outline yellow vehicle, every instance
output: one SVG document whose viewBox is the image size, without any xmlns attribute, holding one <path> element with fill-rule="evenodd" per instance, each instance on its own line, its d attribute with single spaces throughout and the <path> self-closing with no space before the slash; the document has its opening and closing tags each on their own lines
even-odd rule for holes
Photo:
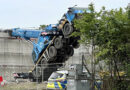
<svg viewBox="0 0 130 90">
<path fill-rule="evenodd" d="M 67 78 L 66 80 L 68 72 L 69 71 L 55 71 L 57 72 L 53 72 L 50 77 L 49 77 L 47 86 L 47 90 L 66 90 L 67 86 L 66 88 L 67 82 Z"/>
</svg>

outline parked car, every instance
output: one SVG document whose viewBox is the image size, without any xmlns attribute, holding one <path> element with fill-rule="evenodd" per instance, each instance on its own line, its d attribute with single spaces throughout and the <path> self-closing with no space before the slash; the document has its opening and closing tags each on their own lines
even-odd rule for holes
<svg viewBox="0 0 130 90">
<path fill-rule="evenodd" d="M 47 86 L 47 90 L 53 90 L 51 89 L 55 90 L 53 89 L 60 90 L 66 90 L 67 89 L 66 84 L 67 86 L 67 77 L 68 71 L 56 71 L 52 73 L 48 80 Z"/>
</svg>

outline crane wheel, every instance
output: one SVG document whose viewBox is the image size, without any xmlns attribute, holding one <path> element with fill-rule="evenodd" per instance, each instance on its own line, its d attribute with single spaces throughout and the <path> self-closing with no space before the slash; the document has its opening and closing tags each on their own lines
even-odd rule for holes
<svg viewBox="0 0 130 90">
<path fill-rule="evenodd" d="M 75 49 L 79 48 L 80 45 L 77 41 L 72 44 L 72 45 Z"/>
<path fill-rule="evenodd" d="M 63 43 L 61 37 L 60 39 L 59 37 L 54 40 L 54 46 L 57 48 L 55 49 L 59 49 L 63 47 Z"/>
<path fill-rule="evenodd" d="M 73 47 L 69 46 L 68 46 L 66 50 L 67 50 L 67 55 L 69 56 L 73 56 L 74 52 L 74 51 Z"/>
<path fill-rule="evenodd" d="M 40 78 L 42 74 L 41 71 L 41 67 L 36 67 L 34 71 L 32 73 L 35 78 Z"/>
<path fill-rule="evenodd" d="M 50 58 L 52 58 L 56 56 L 57 55 L 57 51 L 55 47 L 54 46 L 50 46 L 49 51 L 48 50 Z"/>
<path fill-rule="evenodd" d="M 48 63 L 44 57 L 43 57 L 41 61 L 41 68 L 43 66 L 44 67 L 48 65 Z"/>
<path fill-rule="evenodd" d="M 72 34 L 73 30 L 73 28 L 71 24 L 70 23 L 66 23 L 64 26 L 62 32 L 63 30 L 63 34 L 66 38 L 67 37 L 71 34 Z"/>
<path fill-rule="evenodd" d="M 36 55 L 36 54 L 34 50 L 33 50 L 32 54 L 32 58 L 34 62 L 35 64 L 36 62 L 35 63 Z"/>
</svg>

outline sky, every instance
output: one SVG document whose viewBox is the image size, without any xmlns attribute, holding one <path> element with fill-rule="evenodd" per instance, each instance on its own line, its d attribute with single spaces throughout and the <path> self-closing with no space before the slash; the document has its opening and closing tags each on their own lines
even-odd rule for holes
<svg viewBox="0 0 130 90">
<path fill-rule="evenodd" d="M 102 6 L 105 6 L 107 10 L 123 7 L 123 8 L 126 7 L 130 1 L 130 0 L 0 0 L 0 28 L 24 28 L 39 27 L 39 25 L 46 24 L 46 25 L 51 24 L 55 24 L 60 20 L 62 16 L 68 9 L 68 7 L 74 7 L 72 6 L 77 5 L 79 7 L 87 7 L 91 2 L 94 3 L 95 7 L 95 8 L 98 12 Z"/>
</svg>

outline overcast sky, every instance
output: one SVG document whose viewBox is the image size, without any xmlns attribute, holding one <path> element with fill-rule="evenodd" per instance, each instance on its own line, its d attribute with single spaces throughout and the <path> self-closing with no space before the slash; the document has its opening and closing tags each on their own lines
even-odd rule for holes
<svg viewBox="0 0 130 90">
<path fill-rule="evenodd" d="M 126 7 L 130 1 L 130 0 L 0 0 L 0 28 L 5 28 L 26 27 L 39 27 L 39 25 L 46 24 L 54 24 L 58 22 L 62 16 L 67 10 L 68 7 L 71 7 L 75 5 L 82 7 L 87 7 L 92 1 L 95 5 L 95 9 L 98 10 L 103 6 L 105 6 L 107 10 L 108 9 L 113 9 L 121 7 Z"/>
</svg>

